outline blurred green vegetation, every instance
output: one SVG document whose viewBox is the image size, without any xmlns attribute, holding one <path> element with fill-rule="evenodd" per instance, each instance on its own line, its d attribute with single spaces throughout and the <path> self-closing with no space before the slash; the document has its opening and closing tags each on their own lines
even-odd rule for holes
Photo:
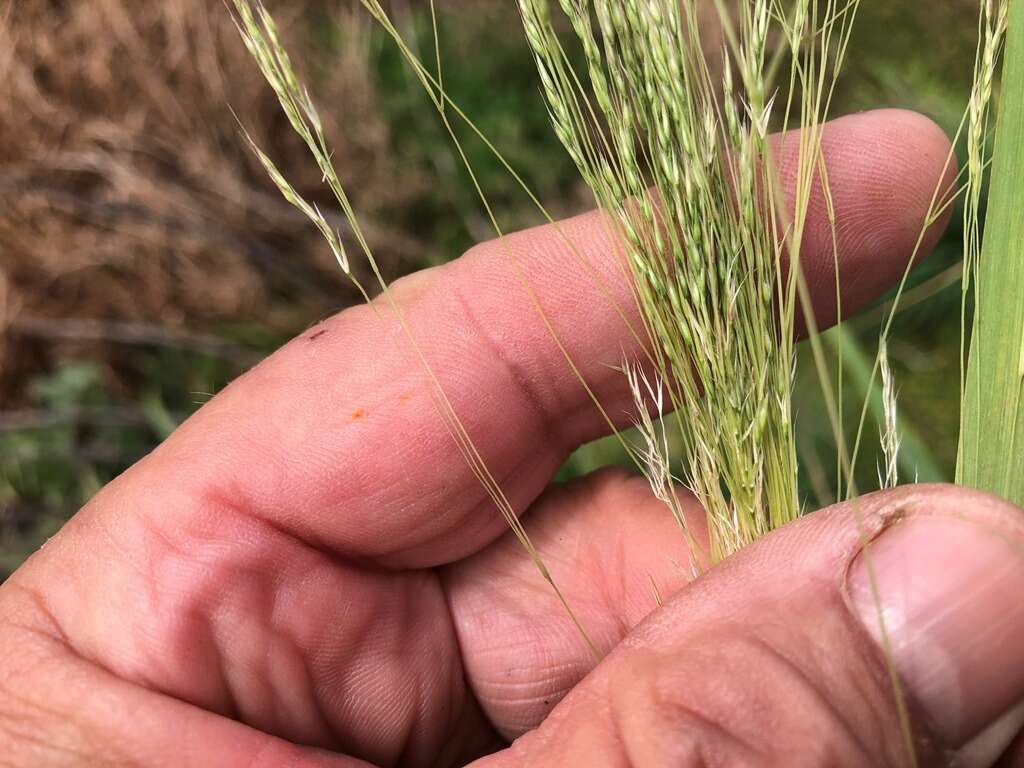
<svg viewBox="0 0 1024 768">
<path fill-rule="evenodd" d="M 115 362 L 100 367 L 89 355 L 60 359 L 35 374 L 15 410 L 0 414 L 0 579 L 38 546 L 97 489 L 151 449 L 179 423 L 253 361 L 285 341 L 287 334 L 252 319 L 203 329 L 224 342 L 223 350 L 133 341 L 102 353 Z M 580 210 L 588 202 L 574 169 L 551 132 L 525 43 L 519 34 L 513 4 L 471 3 L 440 13 L 445 87 L 557 214 Z M 492 233 L 440 122 L 388 39 L 368 25 L 346 30 L 313 13 L 308 20 L 323 50 L 313 59 L 326 63 L 355 37 L 369 35 L 370 68 L 376 81 L 376 105 L 389 129 L 385 151 L 413 176 L 432 179 L 387 223 L 424 246 L 422 259 L 403 261 L 396 271 L 408 272 L 447 258 Z M 963 111 L 974 57 L 973 4 L 892 0 L 884 3 L 864 2 L 835 113 L 884 106 L 902 106 L 929 114 L 952 135 Z M 910 286 L 939 285 L 938 290 L 898 315 L 890 348 L 900 391 L 901 413 L 930 470 L 926 479 L 952 476 L 958 421 L 960 291 L 955 272 L 961 254 L 957 217 L 933 257 L 915 271 Z M 813 507 L 834 495 L 835 456 L 815 374 L 805 359 L 799 367 L 797 401 L 807 505 Z M 475 141 L 468 141 L 471 162 L 509 230 L 539 222 L 538 214 L 491 155 Z M 877 310 L 846 326 L 847 360 L 871 366 L 881 318 Z M 615 441 L 602 441 L 575 453 L 560 476 L 570 477 L 622 458 Z M 433 56 L 429 20 L 422 7 L 403 8 L 399 20 L 414 33 L 426 60 Z M 860 485 L 873 488 L 877 461 L 876 423 L 870 414 L 866 426 L 869 438 L 857 469 Z M 275 311 L 291 320 L 276 326 L 296 331 L 319 318 L 283 294 Z M 846 426 L 856 425 L 865 392 L 856 390 L 857 369 L 847 372 Z"/>
</svg>

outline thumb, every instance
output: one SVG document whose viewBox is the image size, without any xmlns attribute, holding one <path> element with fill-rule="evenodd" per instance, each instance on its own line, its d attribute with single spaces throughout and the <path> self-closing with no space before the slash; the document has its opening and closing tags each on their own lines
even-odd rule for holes
<svg viewBox="0 0 1024 768">
<path fill-rule="evenodd" d="M 843 766 L 965 765 L 973 768 L 1024 759 L 1024 746 L 1018 736 L 1024 714 L 1024 517 L 1019 509 L 977 492 L 942 486 L 916 486 L 875 494 L 820 512 L 768 537 L 693 582 L 647 620 L 562 701 L 543 724 L 506 750 L 479 763 L 490 768 L 527 765 L 718 766 L 774 765 Z"/>
</svg>

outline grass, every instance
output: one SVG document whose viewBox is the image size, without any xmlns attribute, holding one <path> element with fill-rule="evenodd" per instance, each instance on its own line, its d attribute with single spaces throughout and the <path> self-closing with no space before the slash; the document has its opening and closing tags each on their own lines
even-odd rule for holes
<svg viewBox="0 0 1024 768">
<path fill-rule="evenodd" d="M 697 5 L 691 2 L 563 2 L 559 4 L 583 51 L 588 88 L 582 85 L 552 23 L 552 2 L 521 0 L 519 6 L 556 133 L 593 192 L 598 206 L 611 214 L 617 240 L 622 243 L 651 351 L 651 380 L 632 368 L 629 374 L 639 414 L 669 404 L 687 472 L 686 484 L 708 512 L 712 560 L 720 559 L 798 516 L 797 464 L 792 409 L 793 331 L 801 296 L 800 251 L 810 191 L 820 160 L 820 126 L 829 110 L 836 74 L 844 55 L 858 4 L 796 2 L 787 13 L 765 0 L 739 4 L 738 15 L 718 5 L 725 47 L 722 94 L 707 62 Z M 783 210 L 767 137 L 771 123 L 802 126 L 794 211 Z M 656 496 L 665 500 L 677 520 L 682 521 L 665 432 L 642 416 L 643 466 Z M 779 90 L 770 77 L 769 35 L 782 39 L 774 63 L 787 62 L 789 77 Z"/>
<path fill-rule="evenodd" d="M 969 361 L 963 393 L 964 404 L 957 481 L 1024 505 L 1024 299 L 1024 264 L 1020 250 L 1024 229 L 1020 214 L 1024 201 L 1019 185 L 1024 168 L 1024 14 L 1020 2 L 987 3 L 982 16 L 983 41 L 979 54 L 976 83 L 971 102 L 970 168 L 972 180 L 968 193 L 966 224 L 965 290 L 973 287 L 976 297 Z M 995 142 L 988 213 L 982 242 L 977 214 L 984 171 L 985 131 L 999 48 L 1010 16 L 1006 60 Z"/>
<path fill-rule="evenodd" d="M 562 9 L 580 44 L 590 89 L 585 89 L 560 41 L 546 0 L 521 0 L 520 9 L 556 133 L 610 219 L 616 240 L 623 246 L 650 353 L 648 361 L 624 361 L 636 399 L 643 446 L 626 450 L 640 459 L 654 491 L 686 529 L 664 428 L 647 416 L 650 404 L 671 405 L 691 489 L 708 511 L 712 560 L 720 559 L 799 516 L 796 452 L 792 414 L 795 319 L 799 308 L 811 318 L 799 257 L 811 190 L 820 173 L 821 133 L 858 4 L 798 2 L 787 17 L 764 1 L 745 4 L 735 20 L 722 5 L 718 7 L 727 45 L 722 96 L 706 63 L 695 4 L 670 1 L 620 5 L 562 2 Z M 332 162 L 319 113 L 296 74 L 270 14 L 259 4 L 235 0 L 242 39 L 274 91 L 291 126 L 314 157 L 386 299 L 388 287 Z M 379 3 L 365 0 L 363 5 L 394 41 L 438 111 L 499 238 L 502 233 L 491 204 L 446 113 L 447 106 L 492 150 L 493 146 L 443 91 L 441 71 L 428 72 Z M 775 101 L 769 68 L 780 62 L 788 63 L 788 88 L 780 100 L 783 127 L 802 126 L 792 210 L 785 210 L 767 138 Z M 471 467 L 542 572 L 546 573 L 506 498 L 466 433 L 423 355 L 443 416 Z M 250 137 L 250 144 L 285 199 L 309 218 L 325 238 L 342 269 L 367 296 L 353 272 L 343 239 L 317 206 L 306 201 Z M 773 63 L 768 60 L 768 38 L 773 29 L 785 41 Z M 494 155 L 517 181 L 521 179 L 495 149 Z M 652 366 L 651 378 L 637 367 L 638 363 Z M 556 336 L 570 366 L 579 371 Z"/>
</svg>

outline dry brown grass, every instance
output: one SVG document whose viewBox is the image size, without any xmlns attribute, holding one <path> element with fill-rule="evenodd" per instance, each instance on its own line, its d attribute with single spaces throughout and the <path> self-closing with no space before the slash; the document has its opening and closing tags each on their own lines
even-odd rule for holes
<svg viewBox="0 0 1024 768">
<path fill-rule="evenodd" d="M 273 100 L 244 50 L 223 4 L 209 0 L 177 0 L 155 3 L 138 0 L 9 0 L 0 3 L 0 403 L 16 406 L 28 374 L 47 370 L 68 348 L 69 341 L 45 332 L 50 319 L 122 321 L 155 324 L 174 331 L 204 330 L 221 320 L 255 318 L 272 325 L 282 291 L 315 316 L 350 300 L 330 254 L 305 222 L 272 192 L 261 169 L 243 146 L 229 103 L 255 137 L 290 173 L 303 193 L 317 200 L 320 180 L 290 131 L 285 130 Z M 336 20 L 354 35 L 330 61 L 311 62 L 318 99 L 332 108 L 324 113 L 345 179 L 367 203 L 366 219 L 372 224 L 375 210 L 398 206 L 414 185 L 394 185 L 395 172 L 386 155 L 387 127 L 374 109 L 373 82 L 359 33 L 367 21 L 350 18 Z M 320 0 L 294 0 L 273 4 L 297 50 L 317 51 L 303 36 L 313 33 L 308 14 L 353 14 L 342 4 Z M 416 247 L 396 235 L 375 231 L 384 258 L 408 257 Z M 286 326 L 297 318 L 278 318 Z"/>
</svg>

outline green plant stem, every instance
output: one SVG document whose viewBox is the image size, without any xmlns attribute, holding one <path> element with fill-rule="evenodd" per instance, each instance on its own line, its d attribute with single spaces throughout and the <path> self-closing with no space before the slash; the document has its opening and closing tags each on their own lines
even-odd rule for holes
<svg viewBox="0 0 1024 768">
<path fill-rule="evenodd" d="M 1019 0 L 1011 0 L 1006 53 L 995 144 L 987 218 L 981 255 L 975 279 L 976 305 L 964 401 L 964 414 L 957 477 L 959 483 L 994 493 L 1018 504 L 1024 503 L 1024 251 L 1024 186 L 1020 183 L 1024 173 L 1024 8 Z"/>
</svg>

